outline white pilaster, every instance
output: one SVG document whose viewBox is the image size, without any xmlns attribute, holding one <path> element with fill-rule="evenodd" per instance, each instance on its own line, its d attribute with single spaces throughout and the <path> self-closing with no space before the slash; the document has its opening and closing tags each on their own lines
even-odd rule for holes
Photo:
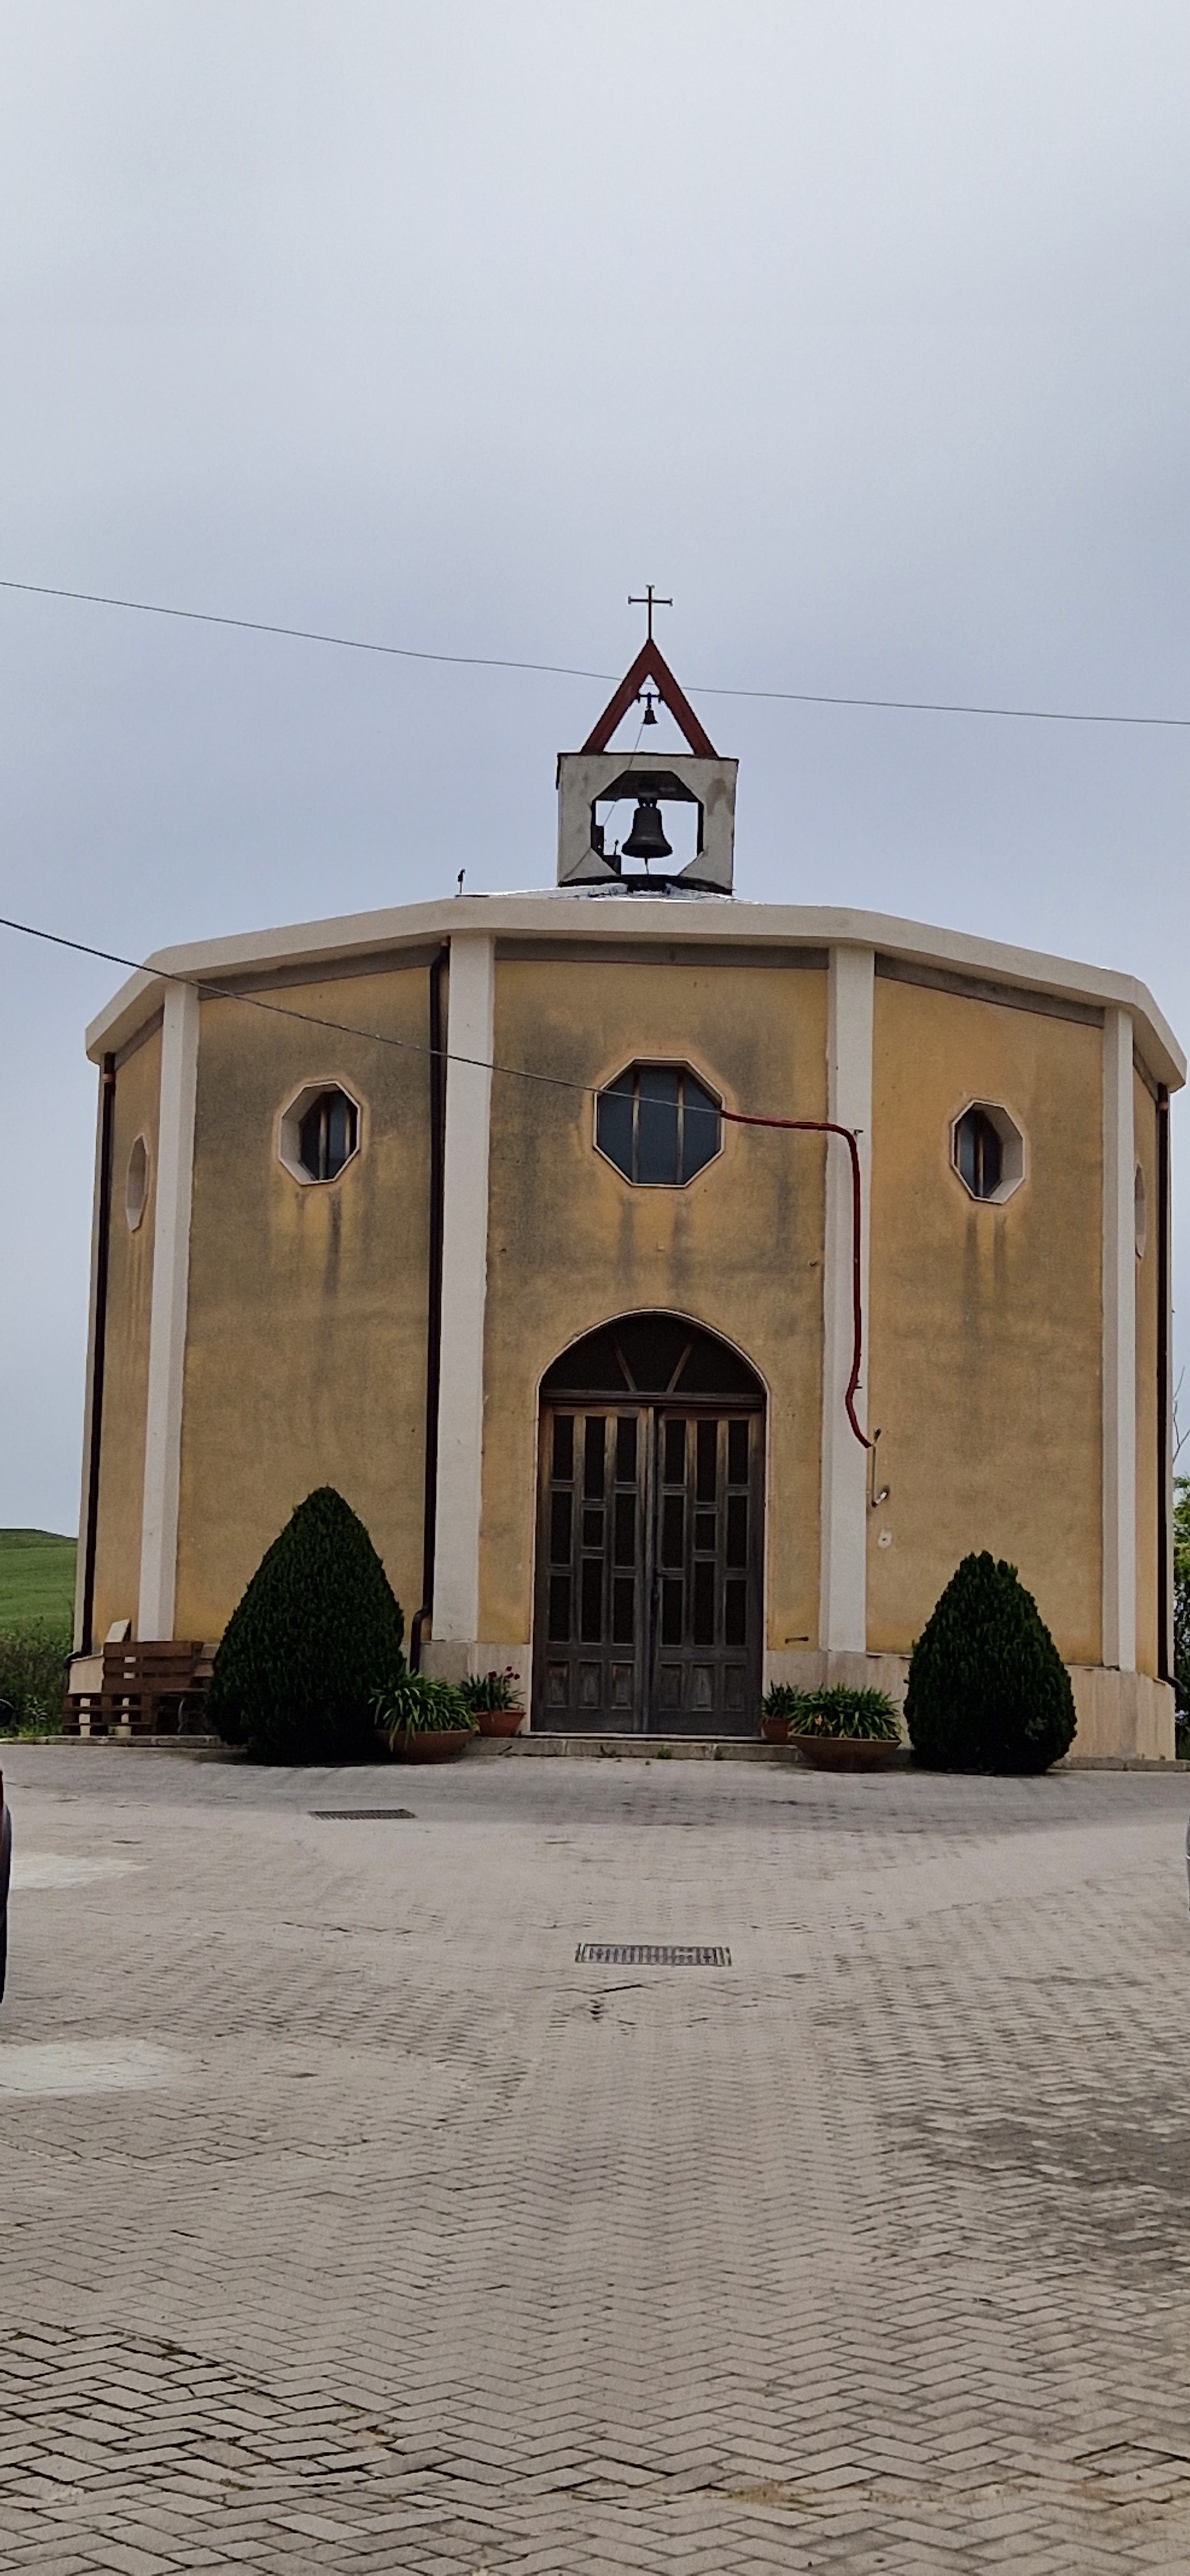
<svg viewBox="0 0 1190 2576">
<path fill-rule="evenodd" d="M 824 1269 L 824 1340 L 821 1451 L 821 1558 L 819 1646 L 829 1650 L 865 1651 L 868 1462 L 848 1422 L 844 1401 L 853 1355 L 853 1207 L 850 1156 L 843 1138 L 827 1139 Z M 828 1117 L 858 1132 L 861 1178 L 861 1291 L 865 1331 L 867 1327 L 874 974 L 874 951 L 869 947 L 831 947 L 828 974 Z M 866 1429 L 867 1350 L 855 1404 L 856 1415 Z"/>
<path fill-rule="evenodd" d="M 169 1639 L 173 1633 L 177 1557 L 182 1414 L 200 1006 L 197 988 L 176 982 L 167 987 L 164 1001 L 155 1186 L 153 1264 L 137 1637 L 143 1640 Z"/>
<path fill-rule="evenodd" d="M 1102 1280 L 1103 1504 L 1102 1661 L 1105 1666 L 1132 1672 L 1136 1663 L 1136 1353 L 1135 1148 L 1132 1017 L 1126 1009 L 1110 1007 L 1105 1012 L 1103 1070 L 1103 1199 Z"/>
<path fill-rule="evenodd" d="M 434 1640 L 473 1643 L 479 1634 L 479 1580 L 490 1125 L 494 1023 L 494 940 L 489 936 L 462 933 L 450 941 L 444 1169 L 443 1298 L 434 1590 L 432 1632 Z"/>
</svg>

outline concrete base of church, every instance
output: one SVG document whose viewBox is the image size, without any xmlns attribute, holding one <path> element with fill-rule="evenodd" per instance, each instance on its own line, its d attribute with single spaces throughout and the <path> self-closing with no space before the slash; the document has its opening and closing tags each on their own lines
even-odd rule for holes
<svg viewBox="0 0 1190 2576">
<path fill-rule="evenodd" d="M 1172 1685 L 1137 1672 L 1069 1665 L 1078 1723 L 1072 1754 L 1083 1758 L 1125 1757 L 1172 1762 L 1175 1758 L 1175 1699 Z M 802 1650 L 768 1654 L 765 1660 L 766 1688 L 780 1681 L 801 1689 L 836 1685 L 877 1688 L 887 1692 L 898 1707 L 902 1706 L 908 1681 L 909 1659 L 901 1655 Z"/>
<path fill-rule="evenodd" d="M 1173 1762 L 1175 1758 L 1174 1692 L 1172 1686 L 1143 1674 L 1098 1667 L 1068 1666 L 1078 1715 L 1073 1755 L 1084 1758 L 1127 1758 Z M 887 1692 L 899 1709 L 904 1701 L 910 1659 L 897 1654 L 870 1654 L 859 1651 L 798 1649 L 767 1653 L 764 1662 L 765 1689 L 778 1682 L 803 1689 L 838 1685 L 875 1688 Z M 511 1667 L 519 1679 L 527 1707 L 530 1702 L 532 1659 L 529 1643 L 425 1641 L 421 1662 L 426 1673 L 448 1681 Z"/>
</svg>

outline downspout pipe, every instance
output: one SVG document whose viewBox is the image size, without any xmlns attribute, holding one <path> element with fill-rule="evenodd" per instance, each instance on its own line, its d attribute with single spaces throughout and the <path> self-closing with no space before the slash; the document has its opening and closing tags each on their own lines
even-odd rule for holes
<svg viewBox="0 0 1190 2576">
<path fill-rule="evenodd" d="M 429 971 L 429 1227 L 427 1297 L 422 1599 L 410 1632 L 409 1665 L 414 1672 L 420 1668 L 423 1635 L 432 1618 L 434 1588 L 442 1326 L 445 1138 L 445 1072 L 443 982 L 449 959 L 449 946 L 442 945 Z"/>
<path fill-rule="evenodd" d="M 83 1581 L 79 1624 L 81 1652 L 94 1651 L 93 1629 L 109 1268 L 116 1073 L 115 1054 L 103 1055 L 100 1079 L 100 1136 L 93 1346 L 88 1411 L 88 1474 L 85 1525 Z"/>
<path fill-rule="evenodd" d="M 1157 1091 L 1157 1331 L 1156 1335 L 1157 1501 L 1157 1651 L 1158 1679 L 1168 1682 L 1173 1679 L 1172 1644 L 1172 1530 L 1171 1526 L 1172 1430 L 1170 1327 L 1171 1286 L 1170 1094 L 1163 1084 Z"/>
</svg>

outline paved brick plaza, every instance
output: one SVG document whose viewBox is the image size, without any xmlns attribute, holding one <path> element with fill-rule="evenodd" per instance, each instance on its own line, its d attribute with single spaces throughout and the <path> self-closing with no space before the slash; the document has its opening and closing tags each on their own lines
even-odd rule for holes
<svg viewBox="0 0 1190 2576">
<path fill-rule="evenodd" d="M 1183 1777 L 1109 1774 L 1002 1783 L 912 1776 L 837 1781 L 774 1764 L 473 1757 L 458 1770 L 288 1774 L 113 1749 L 3 1747 L 20 1855 L 9 1994 L 0 2028 L 4 2418 L 0 2442 L 0 2570 L 316 2569 L 589 2576 L 626 2571 L 1184 2569 L 1190 2562 L 1190 1944 L 1181 1849 L 1190 1791 Z M 729 1970 L 578 1967 L 583 1938 L 729 1943 Z M 416 1821 L 321 1822 L 314 1808 L 406 1803 Z"/>
</svg>

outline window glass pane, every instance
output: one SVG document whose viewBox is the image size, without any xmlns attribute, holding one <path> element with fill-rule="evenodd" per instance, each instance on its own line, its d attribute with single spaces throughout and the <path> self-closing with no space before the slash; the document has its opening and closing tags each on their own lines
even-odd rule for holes
<svg viewBox="0 0 1190 2576">
<path fill-rule="evenodd" d="M 628 1075 L 599 1095 L 596 1110 L 596 1133 L 598 1145 L 603 1152 L 628 1179 L 632 1178 L 632 1076 Z"/>
<path fill-rule="evenodd" d="M 681 1567 L 683 1560 L 684 1516 L 684 1496 L 680 1493 L 666 1493 L 663 1500 L 661 1553 L 663 1565 Z"/>
<path fill-rule="evenodd" d="M 550 1556 L 553 1563 L 569 1564 L 571 1549 L 571 1521 L 572 1499 L 568 1492 L 555 1492 L 551 1499 L 551 1517 Z"/>
<path fill-rule="evenodd" d="M 594 1417 L 588 1416 L 585 1424 L 584 1491 L 587 1496 L 602 1499 L 604 1487 L 604 1463 L 606 1420 L 601 1416 Z"/>
<path fill-rule="evenodd" d="M 549 1584 L 548 1630 L 550 1643 L 568 1643 L 570 1638 L 571 1582 L 569 1575 L 552 1575 Z"/>
<path fill-rule="evenodd" d="M 636 1478 L 637 1422 L 634 1416 L 620 1416 L 617 1421 L 616 1442 L 616 1480 L 622 1483 L 634 1483 Z"/>
<path fill-rule="evenodd" d="M 584 1643 L 599 1643 L 602 1637 L 602 1587 L 603 1567 L 601 1558 L 583 1560 L 581 1584 L 581 1638 Z"/>
<path fill-rule="evenodd" d="M 684 1081 L 682 1177 L 686 1181 L 704 1167 L 719 1149 L 721 1129 L 719 1107 L 693 1075 L 685 1074 Z"/>
<path fill-rule="evenodd" d="M 662 1642 L 666 1645 L 681 1645 L 682 1639 L 683 1584 L 680 1578 L 665 1577 L 662 1587 Z"/>
<path fill-rule="evenodd" d="M 978 1120 L 979 1135 L 978 1139 L 979 1195 L 990 1198 L 1000 1186 L 1002 1174 L 1002 1148 L 1000 1136 L 987 1117 L 980 1114 Z"/>
<path fill-rule="evenodd" d="M 671 1419 L 666 1421 L 664 1428 L 664 1482 L 673 1484 L 683 1482 L 685 1474 L 685 1451 L 686 1423 L 680 1419 Z"/>
<path fill-rule="evenodd" d="M 694 1644 L 710 1646 L 714 1643 L 715 1568 L 712 1561 L 700 1559 L 694 1563 Z"/>
<path fill-rule="evenodd" d="M 736 1420 L 730 1423 L 728 1429 L 728 1480 L 730 1484 L 746 1484 L 748 1480 L 749 1438 L 749 1426 L 747 1421 Z"/>
<path fill-rule="evenodd" d="M 638 1073 L 637 1140 L 635 1179 L 642 1184 L 675 1184 L 679 1177 L 678 1128 L 678 1096 L 679 1076 L 676 1069 L 643 1066 Z"/>
<path fill-rule="evenodd" d="M 746 1582 L 738 1578 L 730 1578 L 726 1584 L 725 1613 L 725 1643 L 729 1646 L 740 1646 L 746 1643 Z"/>
<path fill-rule="evenodd" d="M 602 1549 L 604 1540 L 604 1513 L 601 1507 L 585 1506 L 583 1514 L 583 1533 L 582 1542 L 585 1549 Z"/>
<path fill-rule="evenodd" d="M 716 1465 L 718 1424 L 713 1420 L 701 1420 L 697 1427 L 697 1499 L 701 1502 L 716 1500 Z"/>
<path fill-rule="evenodd" d="M 727 1515 L 727 1563 L 732 1566 L 745 1566 L 747 1561 L 747 1533 L 748 1499 L 746 1494 L 733 1494 L 728 1498 Z"/>
<path fill-rule="evenodd" d="M 570 1481 L 574 1471 L 574 1417 L 567 1415 L 556 1415 L 554 1419 L 553 1448 L 553 1476 L 560 1481 Z"/>
<path fill-rule="evenodd" d="M 716 1543 L 716 1513 L 712 1510 L 697 1512 L 695 1518 L 694 1544 L 696 1549 L 701 1552 L 713 1551 Z"/>
<path fill-rule="evenodd" d="M 634 1493 L 619 1493 L 615 1501 L 614 1544 L 614 1558 L 618 1565 L 634 1564 L 636 1551 L 636 1499 Z"/>
<path fill-rule="evenodd" d="M 618 1645 L 632 1644 L 634 1635 L 634 1608 L 635 1586 L 632 1576 L 620 1576 L 615 1578 L 613 1585 L 613 1642 Z"/>
</svg>

